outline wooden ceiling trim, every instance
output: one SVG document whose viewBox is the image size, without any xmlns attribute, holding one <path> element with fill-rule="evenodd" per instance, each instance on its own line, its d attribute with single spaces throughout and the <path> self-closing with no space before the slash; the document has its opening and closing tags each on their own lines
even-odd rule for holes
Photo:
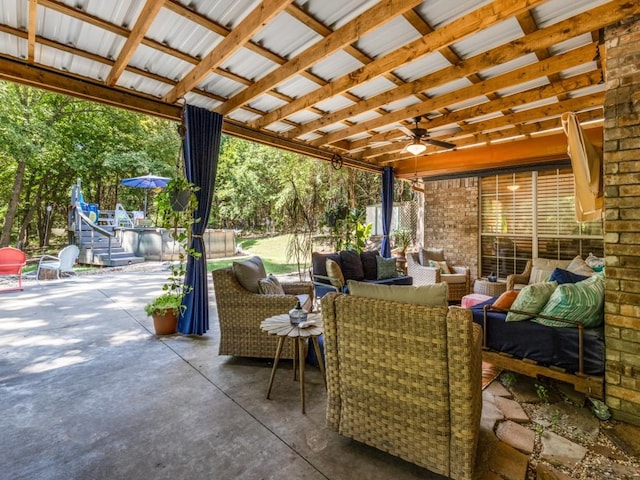
<svg viewBox="0 0 640 480">
<path fill-rule="evenodd" d="M 381 57 L 357 70 L 341 77 L 327 85 L 299 98 L 288 104 L 273 110 L 251 125 L 255 128 L 263 128 L 281 119 L 326 99 L 344 92 L 418 58 L 447 46 L 474 33 L 480 28 L 486 28 L 536 5 L 527 5 L 527 1 L 514 2 L 510 0 L 497 0 L 492 3 L 484 6 L 432 32 L 413 42 L 409 43 L 401 48 Z M 295 138 L 293 132 L 288 132 L 289 138 Z M 544 1 L 540 0 L 533 3 L 538 4 Z M 422 89 L 413 93 L 421 93 Z"/>
<path fill-rule="evenodd" d="M 33 64 L 35 56 L 35 48 L 36 38 L 37 22 L 38 0 L 29 0 L 28 9 L 28 25 L 27 29 L 28 35 L 27 43 L 28 45 L 27 61 Z"/>
<path fill-rule="evenodd" d="M 480 132 L 456 141 L 458 149 L 464 149 L 465 147 L 486 145 L 494 143 L 519 142 L 528 138 L 548 136 L 557 134 L 561 127 L 561 117 L 556 117 L 549 119 L 523 124 L 507 126 L 503 128 L 489 132 Z M 600 106 L 590 110 L 581 112 L 577 114 L 580 123 L 589 122 L 589 129 L 603 125 L 603 110 Z M 413 156 L 405 156 L 401 158 L 399 156 L 389 155 L 386 160 L 377 162 L 378 165 L 383 166 L 391 164 L 401 165 L 403 162 L 411 162 L 415 157 Z M 435 147 L 428 147 L 427 151 L 423 155 L 428 156 L 439 153 Z"/>
<path fill-rule="evenodd" d="M 114 86 L 140 44 L 146 33 L 164 4 L 164 0 L 147 0 L 125 42 L 123 47 L 122 47 L 113 67 L 108 75 L 105 83 L 110 86 Z"/>
<path fill-rule="evenodd" d="M 512 108 L 528 104 L 537 101 L 555 97 L 561 92 L 572 91 L 598 84 L 601 78 L 599 69 L 565 79 L 560 79 L 547 85 L 532 88 L 520 93 L 502 97 L 477 105 L 454 111 L 421 124 L 429 130 L 454 123 L 460 124 L 463 132 L 445 137 L 438 137 L 438 139 L 444 139 L 465 134 L 465 127 L 469 126 L 468 120 L 485 115 L 501 112 L 505 115 L 510 114 Z M 375 151 L 386 153 L 398 150 L 398 148 L 392 149 L 387 146 L 376 149 L 364 150 L 357 158 L 361 158 L 379 154 Z M 386 133 L 384 134 L 375 135 L 366 140 L 371 142 L 390 141 L 397 140 Z M 352 143 L 354 149 L 366 146 L 361 141 Z M 397 132 L 390 132 L 398 137 Z"/>
<path fill-rule="evenodd" d="M 341 140 L 368 130 L 372 130 L 411 117 L 417 116 L 451 104 L 457 103 L 511 86 L 564 70 L 571 67 L 592 61 L 595 48 L 595 44 L 589 44 L 584 46 L 530 65 L 488 79 L 478 83 L 431 99 L 371 120 L 359 123 L 355 125 L 324 136 L 309 143 L 315 146 L 330 144 L 336 141 Z"/>
<path fill-rule="evenodd" d="M 495 48 L 438 71 L 397 88 L 369 98 L 357 104 L 328 114 L 316 120 L 307 123 L 286 133 L 291 138 L 295 138 L 365 112 L 379 106 L 385 105 L 430 88 L 442 85 L 456 78 L 468 77 L 474 73 L 514 59 L 526 54 L 544 49 L 578 35 L 596 30 L 601 27 L 602 18 L 601 14 L 610 13 L 608 9 L 603 10 L 601 7 L 529 34 L 524 37 Z M 293 102 L 303 101 L 303 96 Z M 412 117 L 408 114 L 405 118 Z"/>
<path fill-rule="evenodd" d="M 171 91 L 162 99 L 169 103 L 174 103 L 194 87 L 235 52 L 250 41 L 251 37 L 267 23 L 281 12 L 292 0 L 264 0 L 251 12 L 193 69 L 185 75 Z"/>
<path fill-rule="evenodd" d="M 498 129 L 507 128 L 511 125 L 516 125 L 525 124 L 529 122 L 536 122 L 546 118 L 558 116 L 567 111 L 577 112 L 583 110 L 600 109 L 604 100 L 604 93 L 597 93 L 580 97 L 566 100 L 556 103 L 513 113 L 482 122 L 475 123 L 469 125 L 470 129 L 460 136 L 476 133 L 487 132 Z M 403 159 L 411 159 L 413 156 L 409 153 L 402 153 L 392 155 L 394 156 L 379 157 L 375 163 L 382 165 L 389 160 L 399 161 Z M 476 137 L 470 137 L 468 138 L 454 138 L 453 140 L 459 148 L 465 146 L 477 144 Z M 426 151 L 429 153 L 443 153 L 442 149 L 431 148 Z M 447 151 L 447 155 L 454 152 Z"/>
<path fill-rule="evenodd" d="M 567 159 L 567 139 L 565 133 L 558 133 L 553 135 L 519 141 L 494 144 L 479 147 L 472 149 L 464 149 L 444 155 L 434 155 L 424 158 L 420 158 L 415 162 L 407 162 L 403 165 L 393 168 L 397 178 L 408 180 L 417 177 L 432 177 L 472 171 L 490 170 L 527 165 L 538 165 L 559 160 Z M 585 128 L 585 132 L 595 146 L 602 146 L 602 127 Z"/>
<path fill-rule="evenodd" d="M 350 44 L 362 36 L 378 27 L 383 23 L 399 15 L 421 3 L 421 0 L 388 0 L 373 7 L 325 37 L 324 41 L 315 43 L 305 51 L 295 56 L 285 64 L 256 81 L 254 85 L 240 92 L 216 110 L 222 114 L 226 114 L 249 102 L 261 94 L 274 88 L 279 84 L 323 59 Z"/>
</svg>

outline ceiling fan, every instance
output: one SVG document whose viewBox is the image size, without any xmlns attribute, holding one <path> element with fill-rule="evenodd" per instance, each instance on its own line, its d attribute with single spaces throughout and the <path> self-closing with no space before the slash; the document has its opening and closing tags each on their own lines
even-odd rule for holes
<svg viewBox="0 0 640 480">
<path fill-rule="evenodd" d="M 456 147 L 455 144 L 431 138 L 432 134 L 429 134 L 426 129 L 419 127 L 419 123 L 422 117 L 422 116 L 412 117 L 412 121 L 416 124 L 414 128 L 400 127 L 410 138 L 411 142 L 405 147 L 408 152 L 414 155 L 418 155 L 424 152 L 427 147 L 425 144 L 429 144 L 448 149 L 452 149 Z M 434 132 L 433 134 L 446 135 L 460 132 L 462 130 L 458 127 L 452 127 L 454 128 Z"/>
</svg>

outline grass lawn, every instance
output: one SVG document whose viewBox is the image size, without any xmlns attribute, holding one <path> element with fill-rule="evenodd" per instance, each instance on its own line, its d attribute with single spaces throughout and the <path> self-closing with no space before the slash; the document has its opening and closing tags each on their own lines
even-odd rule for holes
<svg viewBox="0 0 640 480">
<path fill-rule="evenodd" d="M 288 234 L 271 237 L 243 239 L 241 238 L 237 240 L 237 244 L 245 251 L 252 255 L 259 256 L 263 261 L 266 271 L 276 275 L 281 274 L 294 273 L 298 271 L 298 266 L 294 263 L 290 263 L 286 255 L 287 247 L 290 235 Z M 208 261 L 208 271 L 225 267 L 230 266 L 235 259 L 218 260 Z M 247 257 L 237 257 L 241 259 Z"/>
</svg>

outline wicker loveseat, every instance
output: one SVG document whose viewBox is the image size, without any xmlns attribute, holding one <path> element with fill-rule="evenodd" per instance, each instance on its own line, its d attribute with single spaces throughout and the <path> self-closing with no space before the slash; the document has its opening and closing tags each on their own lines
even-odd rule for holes
<svg viewBox="0 0 640 480">
<path fill-rule="evenodd" d="M 306 308 L 310 309 L 313 299 L 313 286 L 311 282 L 298 282 L 282 283 L 285 295 L 256 293 L 246 289 L 238 280 L 232 268 L 215 269 L 212 273 L 220 331 L 219 354 L 245 357 L 272 358 L 276 350 L 277 336 L 268 335 L 261 331 L 260 326 L 261 321 L 269 317 L 284 313 L 295 307 L 298 300 L 297 295 L 304 295 L 308 299 Z M 293 359 L 293 350 L 290 342 L 285 342 L 282 353 L 281 358 Z"/>
<path fill-rule="evenodd" d="M 464 266 L 452 265 L 445 261 L 443 249 L 424 249 L 419 252 L 409 252 L 406 254 L 408 275 L 412 277 L 414 285 L 424 285 L 445 282 L 449 285 L 449 301 L 458 302 L 466 295 L 470 292 L 470 269 Z M 440 266 L 430 266 L 428 261 L 437 262 L 446 262 L 451 273 L 442 273 Z"/>
<path fill-rule="evenodd" d="M 352 295 L 329 293 L 322 298 L 327 385 L 327 427 L 341 434 L 399 457 L 452 479 L 472 479 L 482 406 L 481 389 L 481 328 L 473 323 L 470 311 L 457 307 L 416 305 L 394 301 L 362 297 L 352 291 Z M 382 286 L 388 289 L 411 289 L 415 287 Z M 446 304 L 446 292 L 441 298 Z"/>
</svg>

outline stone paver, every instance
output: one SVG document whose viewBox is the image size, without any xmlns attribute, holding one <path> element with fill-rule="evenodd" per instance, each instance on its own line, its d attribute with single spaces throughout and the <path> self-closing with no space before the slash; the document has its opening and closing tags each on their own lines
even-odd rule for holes
<svg viewBox="0 0 640 480">
<path fill-rule="evenodd" d="M 518 380 L 510 387 L 514 399 L 519 402 L 528 403 L 542 403 L 534 384 L 538 382 L 536 380 L 522 376 L 518 376 Z"/>
<path fill-rule="evenodd" d="M 554 404 L 541 406 L 540 411 L 545 413 L 544 417 L 550 419 L 566 430 L 573 432 L 575 439 L 583 438 L 589 441 L 595 441 L 598 436 L 600 428 L 600 422 L 589 409 L 575 406 L 565 402 L 559 402 Z"/>
<path fill-rule="evenodd" d="M 534 450 L 535 436 L 535 432 L 525 427 L 512 421 L 507 420 L 498 424 L 496 431 L 497 438 L 511 446 L 527 454 L 531 454 Z"/>
<path fill-rule="evenodd" d="M 640 427 L 635 426 L 628 424 L 621 423 L 614 425 L 612 429 L 603 430 L 612 441 L 615 444 L 628 455 L 640 458 Z"/>
<path fill-rule="evenodd" d="M 503 397 L 512 398 L 512 395 L 510 391 L 504 387 L 500 381 L 496 380 L 490 383 L 485 390 L 495 396 Z"/>
<path fill-rule="evenodd" d="M 494 401 L 494 397 L 489 394 L 485 394 L 483 397 L 483 404 L 481 422 L 481 429 L 488 431 L 493 433 L 496 423 L 504 419 L 504 416 L 501 410 L 495 405 Z"/>
<path fill-rule="evenodd" d="M 546 431 L 541 435 L 542 445 L 542 450 L 540 458 L 554 465 L 564 466 L 572 469 L 581 461 L 583 460 L 587 452 L 586 448 L 552 432 Z"/>
<path fill-rule="evenodd" d="M 523 423 L 531 421 L 528 416 L 519 403 L 513 400 L 507 398 L 501 397 L 495 397 L 494 401 L 496 406 L 501 410 L 505 418 L 513 421 Z"/>
</svg>

